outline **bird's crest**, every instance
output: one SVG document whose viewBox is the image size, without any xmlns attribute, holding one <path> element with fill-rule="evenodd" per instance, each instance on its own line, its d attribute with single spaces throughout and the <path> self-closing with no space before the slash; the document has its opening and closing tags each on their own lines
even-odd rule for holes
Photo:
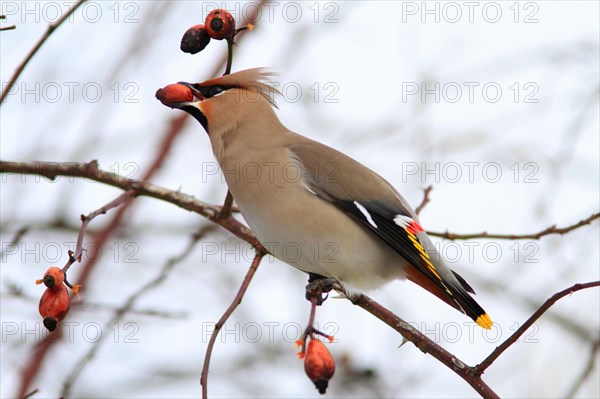
<svg viewBox="0 0 600 399">
<path fill-rule="evenodd" d="M 247 90 L 258 94 L 264 98 L 273 106 L 277 108 L 275 100 L 275 95 L 281 95 L 280 91 L 274 87 L 272 77 L 277 76 L 277 74 L 265 68 L 253 68 L 233 73 L 209 80 L 206 81 L 200 84 L 200 86 L 207 86 L 220 85 L 230 87 L 235 87 Z"/>
</svg>

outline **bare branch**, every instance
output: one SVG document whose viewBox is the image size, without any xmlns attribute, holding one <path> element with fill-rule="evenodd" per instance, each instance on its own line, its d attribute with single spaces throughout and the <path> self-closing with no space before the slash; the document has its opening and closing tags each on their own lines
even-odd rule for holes
<svg viewBox="0 0 600 399">
<path fill-rule="evenodd" d="M 517 290 L 510 284 L 504 284 L 495 279 L 488 279 L 478 278 L 474 284 L 480 289 L 484 289 L 489 293 L 493 291 L 500 293 L 505 297 L 511 301 L 517 302 L 521 306 L 528 312 L 534 313 L 540 306 L 539 298 L 535 299 L 521 290 Z M 597 339 L 597 332 L 593 331 L 594 328 L 579 321 L 575 320 L 568 315 L 560 312 L 551 312 L 545 314 L 544 319 L 553 323 L 558 327 L 573 335 L 580 340 L 592 343 Z"/>
<path fill-rule="evenodd" d="M 32 174 L 46 177 L 50 179 L 55 179 L 59 176 L 79 177 L 99 182 L 125 190 L 135 190 L 135 196 L 146 196 L 162 200 L 201 215 L 229 231 L 239 238 L 249 243 L 261 251 L 267 253 L 266 249 L 260 243 L 248 228 L 231 216 L 226 218 L 219 217 L 222 207 L 210 205 L 186 194 L 170 190 L 148 183 L 136 180 L 124 178 L 112 173 L 100 170 L 96 161 L 85 163 L 22 162 L 10 162 L 0 161 L 0 173 Z"/>
<path fill-rule="evenodd" d="M 511 234 L 494 234 L 485 232 L 468 234 L 459 234 L 447 232 L 443 233 L 427 231 L 428 235 L 444 238 L 450 240 L 465 240 L 478 238 L 499 239 L 515 240 L 526 239 L 536 239 L 536 240 L 548 235 L 558 234 L 562 235 L 577 229 L 583 226 L 591 224 L 596 219 L 600 218 L 600 213 L 595 213 L 590 216 L 572 225 L 560 228 L 555 225 L 549 227 L 536 233 L 524 234 L 519 235 Z"/>
<path fill-rule="evenodd" d="M 515 331 L 512 335 L 493 351 L 487 358 L 478 365 L 473 368 L 472 372 L 477 375 L 481 375 L 500 355 L 520 338 L 533 324 L 537 320 L 553 305 L 560 299 L 577 291 L 588 288 L 600 286 L 600 281 L 596 281 L 580 284 L 576 284 L 566 289 L 555 294 L 547 300 L 544 303 L 529 319 L 522 324 L 520 328 Z"/>
<path fill-rule="evenodd" d="M 15 71 L 13 75 L 0 96 L 0 106 L 3 104 L 5 99 L 12 88 L 27 65 L 33 57 L 40 49 L 55 30 L 62 24 L 75 12 L 77 8 L 83 4 L 87 0 L 79 0 L 73 7 L 58 20 L 54 23 L 49 25 L 46 31 L 31 50 Z"/>
<path fill-rule="evenodd" d="M 62 270 L 66 274 L 71 265 L 76 261 L 81 261 L 83 249 L 83 240 L 89 223 L 97 216 L 104 214 L 109 210 L 117 207 L 125 203 L 129 200 L 135 197 L 135 190 L 130 189 L 105 205 L 87 215 L 81 215 L 81 226 L 79 231 L 74 253 L 69 252 L 69 258 Z"/>
<path fill-rule="evenodd" d="M 429 195 L 433 188 L 433 187 L 434 186 L 430 185 L 423 190 L 424 191 L 424 195 L 422 201 L 417 207 L 415 210 L 415 214 L 419 215 L 420 213 L 430 200 Z"/>
<path fill-rule="evenodd" d="M 446 350 L 412 326 L 384 307 L 364 294 L 350 299 L 355 305 L 359 306 L 375 316 L 398 332 L 407 340 L 411 342 L 424 353 L 429 354 L 445 365 L 462 378 L 474 388 L 476 392 L 484 398 L 500 398 L 481 378 L 481 374 L 474 374 L 471 367 L 467 365 L 455 356 Z"/>
<path fill-rule="evenodd" d="M 257 250 L 256 254 L 244 279 L 234 299 L 228 308 L 215 325 L 210 338 L 205 355 L 203 367 L 201 375 L 202 395 L 203 399 L 208 398 L 208 372 L 213 348 L 220 330 L 231 315 L 240 304 L 247 289 L 263 257 L 267 253 Z"/>
<path fill-rule="evenodd" d="M 213 222 L 220 225 L 242 239 L 255 246 L 257 253 L 267 253 L 262 246 L 248 229 L 233 217 L 220 218 L 222 207 L 209 205 L 184 194 L 158 187 L 148 183 L 123 178 L 100 170 L 94 162 L 86 164 L 68 163 L 64 164 L 0 162 L 0 172 L 7 173 L 21 173 L 41 175 L 50 178 L 54 178 L 58 176 L 74 176 L 87 178 L 126 190 L 134 190 L 136 195 L 144 195 L 163 200 L 203 215 Z M 429 353 L 459 375 L 475 388 L 483 397 L 493 398 L 498 396 L 479 378 L 484 370 L 507 348 L 515 342 L 522 333 L 548 308 L 561 297 L 579 289 L 597 285 L 599 283 L 588 283 L 588 285 L 575 286 L 554 296 L 523 325 L 520 329 L 479 365 L 475 367 L 468 367 L 464 363 L 419 332 L 385 308 L 365 296 L 355 300 L 356 304 L 362 307 L 395 329 L 424 352 Z M 598 218 L 596 214 L 574 225 L 559 229 L 554 226 L 538 234 L 540 236 L 553 233 L 562 234 L 587 224 Z M 206 379 L 213 343 L 206 355 L 203 376 L 203 383 Z M 229 317 L 229 312 L 223 316 Z"/>
<path fill-rule="evenodd" d="M 20 162 L 14 162 L 0 161 L 0 173 L 15 173 L 39 175 L 51 179 L 55 179 L 59 176 L 81 177 L 104 183 L 124 190 L 135 189 L 137 195 L 147 196 L 166 201 L 188 210 L 198 213 L 221 225 L 242 239 L 247 241 L 256 247 L 262 246 L 255 238 L 248 240 L 252 235 L 248 229 L 232 218 L 224 218 L 219 216 L 227 203 L 222 207 L 210 205 L 184 194 L 136 180 L 123 178 L 117 175 L 99 169 L 96 161 L 85 163 Z M 470 234 L 427 232 L 431 235 L 451 240 L 483 238 L 508 239 L 512 240 L 521 239 L 539 239 L 544 236 L 554 234 L 564 234 L 589 224 L 600 217 L 600 213 L 596 213 L 570 226 L 560 228 L 553 226 L 536 233 L 520 235 L 506 234 L 490 234 L 486 232 Z"/>
</svg>

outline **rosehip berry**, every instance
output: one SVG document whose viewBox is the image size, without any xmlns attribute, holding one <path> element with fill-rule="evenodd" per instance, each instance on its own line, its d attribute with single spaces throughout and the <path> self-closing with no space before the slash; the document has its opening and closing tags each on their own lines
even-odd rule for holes
<svg viewBox="0 0 600 399">
<path fill-rule="evenodd" d="M 211 38 L 205 28 L 204 24 L 198 24 L 188 29 L 184 34 L 181 41 L 180 49 L 186 53 L 195 54 L 203 50 L 209 43 Z"/>
<path fill-rule="evenodd" d="M 158 89 L 155 95 L 158 100 L 164 105 L 169 106 L 174 103 L 188 102 L 193 100 L 193 95 L 191 89 L 183 85 L 179 84 L 171 84 L 161 89 Z"/>
<path fill-rule="evenodd" d="M 335 370 L 335 363 L 333 357 L 323 343 L 320 340 L 312 338 L 308 344 L 304 361 L 305 363 L 305 371 L 307 375 L 314 383 L 320 394 L 324 394 L 328 386 L 328 382 L 334 374 Z"/>
<path fill-rule="evenodd" d="M 60 285 L 55 285 L 54 288 L 47 288 L 41 298 L 39 305 L 39 311 L 43 319 L 44 326 L 50 331 L 54 331 L 56 329 L 58 322 L 64 319 L 69 309 L 69 295 L 66 286 L 61 283 Z"/>
<path fill-rule="evenodd" d="M 235 19 L 228 11 L 221 9 L 215 9 L 208 14 L 205 20 L 205 28 L 211 38 L 218 40 L 233 36 L 235 29 Z"/>
</svg>

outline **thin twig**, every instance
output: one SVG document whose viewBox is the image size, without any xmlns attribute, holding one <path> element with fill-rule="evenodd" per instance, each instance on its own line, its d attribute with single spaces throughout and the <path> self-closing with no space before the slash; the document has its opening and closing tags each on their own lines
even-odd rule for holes
<svg viewBox="0 0 600 399">
<path fill-rule="evenodd" d="M 479 277 L 474 284 L 481 289 L 485 289 L 488 293 L 495 291 L 510 300 L 518 303 L 524 308 L 527 313 L 536 311 L 540 305 L 539 298 L 535 299 L 527 294 L 514 288 L 511 284 L 505 284 L 501 283 L 496 279 L 483 279 Z M 560 312 L 545 313 L 545 320 L 553 323 L 558 327 L 573 335 L 579 339 L 591 343 L 597 339 L 597 332 L 584 321 L 577 321 L 572 319 L 569 314 L 564 314 Z"/>
<path fill-rule="evenodd" d="M 68 19 L 75 12 L 77 8 L 83 4 L 87 0 L 79 0 L 72 8 L 57 21 L 54 23 L 49 25 L 46 31 L 31 50 L 15 71 L 13 75 L 0 96 L 0 106 L 3 104 L 6 97 L 29 62 L 55 30 Z"/>
<path fill-rule="evenodd" d="M 111 318 L 106 324 L 104 328 L 108 330 L 117 323 L 121 321 L 125 314 L 131 310 L 139 298 L 161 285 L 166 279 L 175 266 L 183 261 L 191 254 L 197 243 L 205 237 L 215 227 L 211 226 L 207 226 L 193 234 L 188 244 L 181 253 L 168 259 L 157 276 L 152 280 L 145 284 L 128 297 L 126 301 L 117 309 Z M 104 334 L 75 365 L 64 381 L 61 396 L 66 397 L 70 397 L 72 387 L 84 369 L 95 356 L 99 349 L 101 344 L 108 335 Z"/>
<path fill-rule="evenodd" d="M 227 48 L 228 54 L 225 72 L 224 72 L 223 76 L 231 73 L 232 64 L 233 58 L 233 47 L 234 43 L 233 41 L 233 37 L 228 37 L 226 40 L 227 44 Z"/>
<path fill-rule="evenodd" d="M 298 353 L 299 358 L 305 355 L 306 351 L 307 340 L 308 336 L 312 334 L 314 329 L 314 321 L 316 316 L 317 298 L 314 296 L 310 296 L 310 302 L 311 306 L 310 307 L 309 320 L 305 329 L 300 338 L 296 343 L 302 346 L 301 347 Z"/>
<path fill-rule="evenodd" d="M 568 393 L 562 397 L 569 398 L 573 398 L 592 372 L 594 368 L 597 356 L 600 351 L 600 340 L 593 343 L 585 366 L 568 391 Z"/>
<path fill-rule="evenodd" d="M 421 203 L 419 204 L 415 210 L 415 214 L 419 215 L 420 213 L 430 200 L 429 195 L 433 188 L 433 187 L 434 186 L 430 185 L 423 190 L 424 192 L 423 198 Z"/>
<path fill-rule="evenodd" d="M 39 388 L 38 390 L 37 388 L 33 390 L 25 395 L 24 395 L 23 399 L 27 399 L 33 396 L 39 392 Z"/>
<path fill-rule="evenodd" d="M 447 232 L 443 233 L 427 231 L 428 235 L 444 238 L 450 240 L 466 240 L 479 238 L 496 239 L 518 240 L 523 239 L 535 239 L 537 240 L 548 235 L 558 234 L 562 235 L 589 224 L 600 217 L 600 213 L 595 213 L 590 216 L 574 224 L 560 228 L 555 225 L 549 227 L 536 233 L 524 234 L 519 235 L 517 234 L 496 234 L 484 232 L 468 234 L 459 234 Z"/>
<path fill-rule="evenodd" d="M 71 265 L 76 261 L 81 261 L 83 250 L 83 242 L 87 227 L 94 218 L 105 213 L 111 209 L 115 208 L 125 203 L 129 200 L 135 197 L 136 192 L 135 189 L 129 189 L 113 200 L 96 210 L 87 215 L 81 215 L 81 221 L 82 221 L 77 240 L 75 250 L 70 256 L 62 270 L 66 274 Z"/>
<path fill-rule="evenodd" d="M 473 368 L 472 372 L 476 375 L 481 375 L 498 357 L 521 337 L 529 328 L 536 321 L 555 303 L 560 299 L 577 291 L 588 288 L 596 287 L 600 286 L 600 281 L 596 281 L 580 284 L 576 284 L 555 294 L 543 303 L 544 304 L 507 339 L 499 346 L 485 359 L 479 364 Z"/>
<path fill-rule="evenodd" d="M 233 48 L 235 44 L 234 39 L 237 35 L 247 30 L 251 30 L 255 27 L 250 23 L 248 23 L 240 28 L 236 29 L 232 36 L 226 38 L 227 46 L 227 60 L 225 70 L 223 76 L 227 75 L 231 73 L 233 58 Z M 253 17 L 247 21 L 253 22 L 256 16 Z"/>
<path fill-rule="evenodd" d="M 0 28 L 0 31 L 4 31 L 9 30 L 16 29 L 16 26 L 14 25 L 9 26 Z M 0 15 L 0 20 L 5 20 L 6 18 L 6 16 L 4 15 Z"/>
<path fill-rule="evenodd" d="M 24 235 L 29 231 L 29 226 L 23 226 L 16 231 L 13 237 L 10 242 L 9 244 L 3 245 L 3 249 L 6 248 L 10 248 L 11 246 L 15 246 L 19 244 Z M 5 254 L 5 250 L 1 250 L 3 251 L 0 251 L 0 259 L 3 259 Z"/>
<path fill-rule="evenodd" d="M 241 303 L 245 293 L 265 253 L 261 251 L 257 251 L 248 271 L 233 301 L 215 325 L 208 343 L 201 374 L 202 395 L 203 399 L 208 398 L 208 374 L 212 352 L 217 337 L 220 330 L 231 315 Z"/>
</svg>

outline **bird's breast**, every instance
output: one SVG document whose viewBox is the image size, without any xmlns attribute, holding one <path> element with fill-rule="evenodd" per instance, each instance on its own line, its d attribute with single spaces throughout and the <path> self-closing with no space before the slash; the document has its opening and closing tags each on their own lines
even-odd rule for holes
<svg viewBox="0 0 600 399">
<path fill-rule="evenodd" d="M 234 198 L 244 218 L 259 240 L 275 257 L 302 270 L 336 278 L 352 290 L 364 290 L 377 287 L 395 277 L 401 277 L 404 261 L 394 251 L 332 204 L 320 198 L 307 188 L 303 176 L 304 166 L 297 160 L 284 155 L 267 153 L 259 158 L 246 158 L 242 156 L 221 163 L 222 171 Z"/>
</svg>

